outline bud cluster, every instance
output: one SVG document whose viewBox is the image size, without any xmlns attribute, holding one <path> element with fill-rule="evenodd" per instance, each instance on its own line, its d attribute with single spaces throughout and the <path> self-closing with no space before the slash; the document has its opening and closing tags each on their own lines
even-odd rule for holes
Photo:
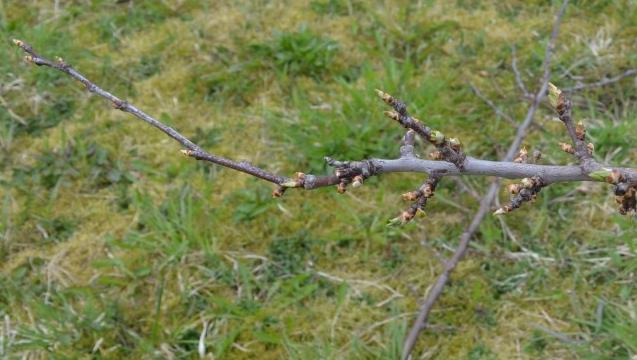
<svg viewBox="0 0 637 360">
<path fill-rule="evenodd" d="M 581 161 L 586 158 L 591 158 L 594 151 L 594 145 L 591 143 L 586 143 L 586 129 L 584 125 L 581 121 L 574 125 L 571 115 L 572 104 L 569 98 L 558 88 L 549 82 L 549 100 L 551 104 L 555 109 L 558 114 L 560 119 L 565 125 L 574 144 L 559 143 L 561 150 L 567 153 L 577 156 Z"/>
<path fill-rule="evenodd" d="M 538 176 L 534 176 L 530 178 L 524 178 L 518 183 L 511 184 L 507 186 L 507 191 L 511 194 L 511 198 L 510 202 L 494 212 L 494 215 L 501 215 L 512 211 L 520 207 L 522 203 L 535 200 L 537 195 L 544 185 L 543 180 Z"/>
<path fill-rule="evenodd" d="M 339 180 L 336 188 L 338 193 L 342 194 L 347 191 L 347 185 L 351 183 L 352 187 L 355 188 L 362 186 L 366 178 L 371 175 L 358 167 L 352 166 L 351 162 L 347 161 L 339 161 L 326 157 L 325 159 L 328 165 L 335 167 L 335 175 Z"/>
<path fill-rule="evenodd" d="M 418 215 L 424 216 L 424 209 L 428 199 L 434 196 L 434 192 L 440 177 L 432 176 L 426 180 L 417 191 L 408 192 L 403 194 L 402 197 L 405 201 L 415 202 L 411 205 L 397 217 L 389 221 L 389 225 L 405 224 L 413 219 Z"/>
<path fill-rule="evenodd" d="M 432 129 L 426 126 L 419 120 L 410 116 L 407 111 L 407 108 L 405 103 L 380 90 L 376 90 L 377 94 L 383 101 L 394 109 L 393 111 L 385 111 L 384 115 L 391 119 L 400 123 L 403 127 L 408 128 L 413 130 L 436 147 L 437 151 L 432 158 L 448 161 L 454 163 L 458 168 L 462 169 L 464 165 L 464 161 L 466 156 L 462 151 L 462 143 L 456 138 L 448 138 L 440 131 Z"/>
</svg>

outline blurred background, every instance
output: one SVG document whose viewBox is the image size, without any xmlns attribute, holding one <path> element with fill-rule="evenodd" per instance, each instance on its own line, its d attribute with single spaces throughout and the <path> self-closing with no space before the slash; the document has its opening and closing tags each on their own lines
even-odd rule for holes
<svg viewBox="0 0 637 360">
<path fill-rule="evenodd" d="M 460 138 L 470 156 L 501 159 L 530 104 L 516 84 L 511 62 L 515 59 L 526 88 L 537 91 L 544 52 L 559 1 L 370 1 L 348 0 L 277 1 L 65 1 L 0 1 L 0 216 L 0 355 L 9 358 L 101 358 L 396 359 L 419 303 L 441 269 L 441 259 L 449 257 L 491 178 L 444 179 L 424 218 L 397 229 L 385 226 L 407 206 L 399 196 L 420 186 L 422 174 L 393 174 L 370 179 L 363 187 L 339 196 L 332 187 L 309 192 L 289 191 L 282 199 L 271 199 L 273 185 L 233 171 L 184 158 L 177 143 L 133 117 L 117 111 L 64 74 L 26 64 L 10 39 L 21 38 L 46 57 L 60 56 L 99 85 L 166 122 L 214 154 L 247 161 L 288 176 L 296 171 L 328 173 L 323 156 L 347 159 L 396 156 L 403 129 L 381 115 L 386 108 L 372 92 L 380 88 L 406 101 L 413 115 L 446 134 Z M 637 238 L 633 218 L 618 215 L 610 187 L 586 183 L 549 186 L 534 202 L 500 219 L 489 215 L 431 316 L 432 327 L 421 334 L 416 358 L 435 359 L 628 358 L 637 354 L 637 316 L 635 280 Z M 572 1 L 564 17 L 552 66 L 551 81 L 562 89 L 611 77 L 637 67 L 637 5 L 634 1 Z M 633 76 L 603 87 L 588 87 L 573 94 L 576 119 L 586 123 L 599 160 L 625 166 L 637 164 L 637 88 Z M 543 164 L 566 164 L 574 161 L 556 145 L 568 136 L 545 103 L 524 146 L 543 152 Z M 499 108 L 504 117 L 473 92 L 472 85 Z M 432 150 L 421 143 L 416 150 L 424 156 Z"/>
</svg>

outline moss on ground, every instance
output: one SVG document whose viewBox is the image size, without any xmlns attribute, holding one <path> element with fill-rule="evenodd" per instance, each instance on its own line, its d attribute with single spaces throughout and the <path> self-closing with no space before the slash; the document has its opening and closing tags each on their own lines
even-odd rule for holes
<svg viewBox="0 0 637 360">
<path fill-rule="evenodd" d="M 408 101 L 412 112 L 432 126 L 462 139 L 472 156 L 500 158 L 516 130 L 471 92 L 471 83 L 517 120 L 527 111 L 511 70 L 513 47 L 526 85 L 535 90 L 556 4 L 538 1 L 394 1 L 321 0 L 303 1 L 144 1 L 46 2 L 0 2 L 0 32 L 7 45 L 0 48 L 0 261 L 0 314 L 5 321 L 0 330 L 0 354 L 7 357 L 66 358 L 196 358 L 203 328 L 207 358 L 380 358 L 396 358 L 420 299 L 441 269 L 440 257 L 448 257 L 478 202 L 457 181 L 443 181 L 425 218 L 398 230 L 384 225 L 403 208 L 399 194 L 418 186 L 421 176 L 394 174 L 372 179 L 360 189 L 341 197 L 331 189 L 286 194 L 281 200 L 270 199 L 271 186 L 235 172 L 184 159 L 171 139 L 85 93 L 78 84 L 53 71 L 29 66 L 8 42 L 13 37 L 24 39 L 46 56 L 61 56 L 90 78 L 188 135 L 213 153 L 251 162 L 280 173 L 328 171 L 321 158 L 326 155 L 347 159 L 395 156 L 402 130 L 386 120 L 372 89 L 381 88 Z M 634 274 L 637 264 L 635 220 L 617 215 L 608 188 L 597 185 L 551 185 L 536 201 L 502 219 L 488 218 L 433 313 L 431 330 L 423 332 L 417 350 L 425 358 L 448 359 L 573 358 L 626 358 L 637 355 Z M 562 87 L 598 80 L 636 66 L 637 9 L 633 1 L 574 1 L 566 12 L 552 69 L 552 81 Z M 587 124 L 598 158 L 629 166 L 637 162 L 635 143 L 637 93 L 633 78 L 575 94 L 576 116 Z M 567 138 L 559 123 L 544 107 L 536 117 L 538 126 L 524 143 L 530 148 L 543 150 L 545 162 L 571 162 L 555 145 Z M 463 185 L 481 191 L 489 179 L 466 178 Z"/>
</svg>

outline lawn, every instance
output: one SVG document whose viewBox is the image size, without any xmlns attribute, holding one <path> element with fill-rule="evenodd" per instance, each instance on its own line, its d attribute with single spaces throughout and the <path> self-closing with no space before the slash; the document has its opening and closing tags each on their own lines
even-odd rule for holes
<svg viewBox="0 0 637 360">
<path fill-rule="evenodd" d="M 131 116 L 118 111 L 63 74 L 26 63 L 10 39 L 21 38 L 47 57 L 60 56 L 96 83 L 174 127 L 212 153 L 250 162 L 289 177 L 297 171 L 327 175 L 324 156 L 350 160 L 397 157 L 403 129 L 383 116 L 384 106 L 373 93 L 378 88 L 404 99 L 414 115 L 432 127 L 461 139 L 468 155 L 494 160 L 503 157 L 529 105 L 517 85 L 512 65 L 514 58 L 525 86 L 533 93 L 538 88 L 544 52 L 559 1 L 393 1 L 323 0 L 13 1 L 0 1 L 0 259 L 0 356 L 8 358 L 183 359 L 396 359 L 419 304 L 457 244 L 491 178 L 445 178 L 427 207 L 427 215 L 399 228 L 386 225 L 407 206 L 400 195 L 417 188 L 425 177 L 415 174 L 392 174 L 374 178 L 341 196 L 332 187 L 307 192 L 290 190 L 282 198 L 272 199 L 273 185 L 234 171 L 183 157 L 177 143 Z M 626 359 L 637 355 L 637 232 L 634 217 L 618 215 L 610 187 L 598 183 L 550 185 L 535 201 L 503 217 L 488 216 L 432 314 L 431 327 L 420 335 L 416 359 Z M 637 3 L 630 1 L 573 1 L 566 11 L 551 68 L 551 81 L 562 88 L 598 81 L 637 67 Z M 637 163 L 637 81 L 631 76 L 606 86 L 574 92 L 575 118 L 585 123 L 598 160 L 629 167 Z M 547 104 L 542 106 L 524 146 L 541 152 L 544 165 L 574 163 L 559 147 L 569 137 Z M 472 85 L 507 115 L 503 117 L 472 91 Z M 417 151 L 424 157 L 433 149 L 419 141 Z"/>
</svg>

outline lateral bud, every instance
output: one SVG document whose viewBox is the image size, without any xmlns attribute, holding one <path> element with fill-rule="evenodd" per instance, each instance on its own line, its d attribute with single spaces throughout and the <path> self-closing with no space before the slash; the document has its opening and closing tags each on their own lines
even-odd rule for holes
<svg viewBox="0 0 637 360">
<path fill-rule="evenodd" d="M 614 168 L 606 178 L 606 182 L 610 183 L 611 184 L 617 184 L 624 181 L 624 178 L 620 171 Z"/>
<path fill-rule="evenodd" d="M 417 191 L 411 191 L 413 192 L 409 192 L 402 194 L 402 196 L 403 200 L 408 201 L 414 201 L 418 199 L 422 194 L 421 192 Z"/>
<path fill-rule="evenodd" d="M 444 143 L 445 139 L 445 137 L 443 133 L 439 131 L 435 130 L 433 130 L 430 135 L 429 140 L 435 145 L 441 145 Z"/>
<path fill-rule="evenodd" d="M 507 191 L 512 194 L 514 195 L 518 193 L 521 189 L 521 185 L 519 184 L 509 184 L 507 187 Z"/>
<path fill-rule="evenodd" d="M 514 159 L 514 162 L 517 163 L 526 163 L 528 159 L 528 152 L 525 146 L 519 152 L 518 156 Z"/>
<path fill-rule="evenodd" d="M 414 217 L 415 215 L 416 214 L 408 211 L 403 211 L 401 214 L 400 218 L 401 218 L 403 224 L 408 222 L 412 220 Z"/>
<path fill-rule="evenodd" d="M 358 175 L 353 178 L 352 185 L 353 188 L 357 188 L 363 185 L 364 179 L 365 178 L 361 175 Z"/>
<path fill-rule="evenodd" d="M 423 196 L 426 196 L 424 197 L 429 198 L 434 196 L 434 188 L 432 184 L 428 182 L 428 183 L 425 184 L 423 191 Z"/>
<path fill-rule="evenodd" d="M 340 182 L 337 186 L 337 192 L 340 194 L 344 194 L 346 191 L 346 183 L 344 182 Z"/>
<path fill-rule="evenodd" d="M 179 151 L 185 156 L 192 156 L 194 152 L 192 150 L 188 149 L 183 149 Z"/>
<path fill-rule="evenodd" d="M 447 141 L 449 141 L 449 144 L 454 151 L 458 152 L 461 150 L 462 146 L 462 144 L 458 138 L 451 138 Z"/>
<path fill-rule="evenodd" d="M 559 145 L 562 151 L 563 151 L 570 154 L 575 154 L 575 150 L 573 146 L 571 144 L 563 143 L 560 142 Z"/>
<path fill-rule="evenodd" d="M 19 47 L 23 47 L 24 46 L 24 42 L 18 39 L 12 39 L 12 41 L 15 45 Z"/>
<path fill-rule="evenodd" d="M 280 186 L 273 190 L 272 195 L 273 198 L 279 198 L 283 196 L 285 189 L 285 187 L 281 186 Z"/>
<path fill-rule="evenodd" d="M 576 135 L 577 139 L 581 140 L 582 142 L 585 138 L 586 133 L 586 129 L 581 121 L 577 123 L 575 130 Z"/>
<path fill-rule="evenodd" d="M 587 146 L 587 150 L 590 156 L 591 155 L 592 155 L 594 151 L 594 144 L 592 143 L 588 143 Z"/>
<path fill-rule="evenodd" d="M 530 178 L 523 178 L 521 181 L 521 186 L 529 189 L 535 186 L 535 182 Z"/>
<path fill-rule="evenodd" d="M 395 121 L 400 121 L 400 116 L 397 112 L 393 111 L 384 111 L 384 115 L 391 119 Z"/>
<path fill-rule="evenodd" d="M 496 211 L 492 214 L 497 216 L 499 215 L 503 215 L 511 211 L 512 209 L 507 205 L 504 206 L 496 210 Z"/>
</svg>

